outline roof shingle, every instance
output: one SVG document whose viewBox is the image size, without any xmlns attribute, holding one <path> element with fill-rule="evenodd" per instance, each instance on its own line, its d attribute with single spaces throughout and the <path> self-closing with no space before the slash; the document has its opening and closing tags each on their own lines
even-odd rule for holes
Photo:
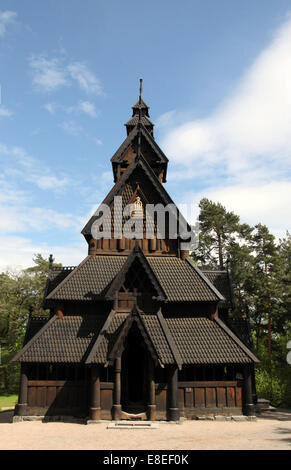
<svg viewBox="0 0 291 470">
<path fill-rule="evenodd" d="M 204 364 L 249 363 L 257 360 L 255 356 L 238 340 L 221 321 L 211 320 L 206 317 L 182 317 L 168 318 L 165 319 L 175 341 L 184 364 Z"/>
<path fill-rule="evenodd" d="M 15 357 L 14 361 L 19 360 L 23 362 L 63 363 L 75 363 L 82 362 L 96 335 L 98 335 L 104 323 L 105 318 L 101 316 L 89 315 L 64 316 L 62 319 L 55 316 L 50 319 L 46 324 L 24 347 Z"/>
<path fill-rule="evenodd" d="M 47 299 L 70 300 L 92 300 L 103 297 L 127 259 L 126 256 L 96 255 L 98 256 L 89 256 L 60 283 L 47 297 Z M 211 285 L 209 281 L 205 282 L 199 270 L 195 268 L 188 262 L 175 257 L 152 257 L 148 256 L 147 260 L 159 282 L 169 301 L 216 301 L 220 299 L 219 295 Z"/>
</svg>

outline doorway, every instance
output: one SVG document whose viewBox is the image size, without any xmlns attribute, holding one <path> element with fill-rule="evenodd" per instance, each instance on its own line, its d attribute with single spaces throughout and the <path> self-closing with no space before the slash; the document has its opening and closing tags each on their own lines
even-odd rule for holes
<svg viewBox="0 0 291 470">
<path fill-rule="evenodd" d="M 147 382 L 146 378 L 147 362 L 147 353 L 144 341 L 135 321 L 128 334 L 124 351 L 122 355 L 121 378 L 121 398 L 122 410 L 128 413 L 137 414 L 146 411 L 147 397 Z"/>
</svg>

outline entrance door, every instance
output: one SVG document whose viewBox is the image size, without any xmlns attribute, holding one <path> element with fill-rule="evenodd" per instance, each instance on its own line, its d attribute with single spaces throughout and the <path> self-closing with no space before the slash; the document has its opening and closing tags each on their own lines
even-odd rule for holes
<svg viewBox="0 0 291 470">
<path fill-rule="evenodd" d="M 121 401 L 123 410 L 129 413 L 137 414 L 145 411 L 146 409 L 147 383 L 146 378 L 147 360 L 146 359 L 147 355 L 143 339 L 135 323 L 131 329 L 127 337 L 126 346 L 122 355 L 121 380 L 122 380 Z"/>
</svg>

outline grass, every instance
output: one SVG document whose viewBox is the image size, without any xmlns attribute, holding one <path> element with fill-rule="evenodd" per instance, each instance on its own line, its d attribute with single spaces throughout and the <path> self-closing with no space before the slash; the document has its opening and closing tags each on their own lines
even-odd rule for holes
<svg viewBox="0 0 291 470">
<path fill-rule="evenodd" d="M 18 396 L 19 395 L 13 394 L 11 395 L 0 395 L 0 410 L 4 407 L 14 407 L 17 402 Z"/>
</svg>

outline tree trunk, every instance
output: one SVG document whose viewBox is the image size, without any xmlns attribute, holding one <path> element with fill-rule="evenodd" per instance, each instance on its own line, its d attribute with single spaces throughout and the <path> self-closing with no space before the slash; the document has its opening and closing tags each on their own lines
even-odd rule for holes
<svg viewBox="0 0 291 470">
<path fill-rule="evenodd" d="M 222 271 L 223 269 L 223 254 L 222 250 L 223 246 L 222 248 L 221 236 L 222 235 L 218 234 L 218 248 L 219 262 L 219 266 Z"/>
</svg>

